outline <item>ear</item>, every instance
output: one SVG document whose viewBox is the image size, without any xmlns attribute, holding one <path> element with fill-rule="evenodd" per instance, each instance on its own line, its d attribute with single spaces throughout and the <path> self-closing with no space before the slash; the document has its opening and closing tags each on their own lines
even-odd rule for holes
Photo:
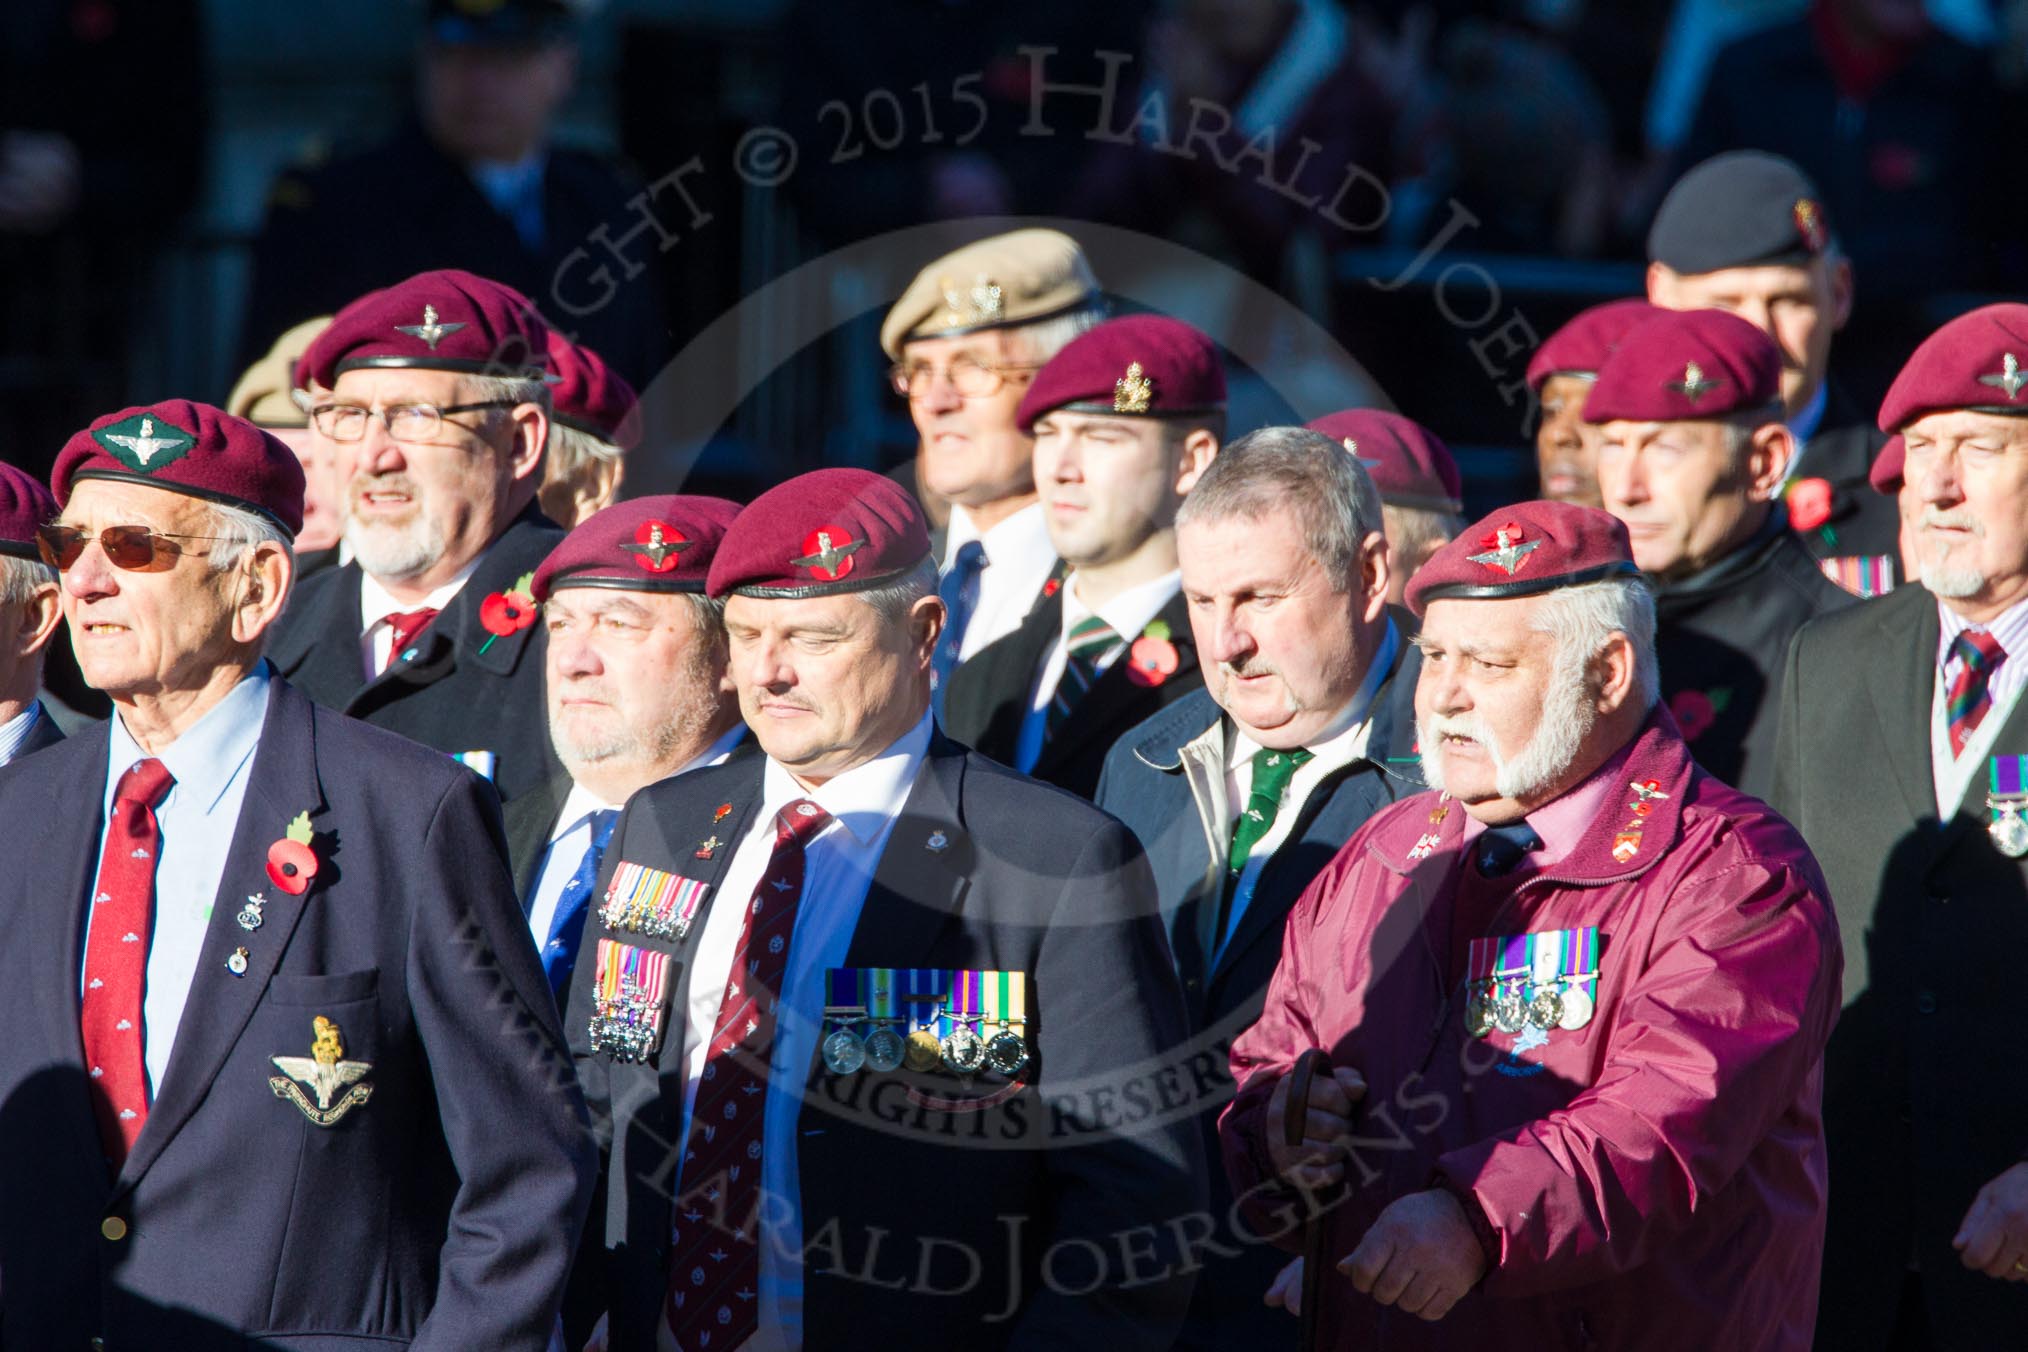
<svg viewBox="0 0 2028 1352">
<path fill-rule="evenodd" d="M 1219 439 L 1208 430 L 1199 428 L 1190 432 L 1184 440 L 1178 464 L 1175 491 L 1179 498 L 1187 494 L 1215 457 L 1219 449 Z"/>
<path fill-rule="evenodd" d="M 523 403 L 514 407 L 509 414 L 513 424 L 513 438 L 509 464 L 512 480 L 525 481 L 540 474 L 550 426 L 550 416 L 537 404 Z"/>
<path fill-rule="evenodd" d="M 1624 706 L 1633 696 L 1636 683 L 1636 654 L 1634 645 L 1626 634 L 1615 631 L 1592 660 L 1590 673 L 1597 692 L 1594 698 L 1595 708 L 1601 717 L 1610 715 Z"/>
<path fill-rule="evenodd" d="M 1645 287 L 1646 297 L 1651 304 L 1667 307 L 1673 296 L 1677 274 L 1665 264 L 1658 262 L 1650 262 L 1645 275 Z"/>
<path fill-rule="evenodd" d="M 1357 581 L 1355 601 L 1360 618 L 1367 623 L 1377 623 L 1385 611 L 1391 581 L 1396 571 L 1393 558 L 1384 533 L 1376 531 L 1368 534 L 1359 544 L 1357 554 Z"/>
<path fill-rule="evenodd" d="M 944 604 L 938 596 L 932 595 L 921 598 L 912 606 L 908 616 L 908 640 L 910 648 L 921 669 L 925 671 L 929 670 L 934 653 L 947 620 Z"/>
<path fill-rule="evenodd" d="M 235 641 L 244 644 L 256 643 L 281 616 L 292 585 L 295 569 L 294 561 L 286 550 L 271 542 L 264 542 L 255 547 L 251 559 L 242 564 L 240 597 L 233 616 L 233 634 Z"/>
<path fill-rule="evenodd" d="M 53 583 L 37 587 L 22 608 L 17 631 L 8 637 L 22 657 L 33 657 L 47 645 L 61 620 L 60 588 Z"/>
<path fill-rule="evenodd" d="M 1830 277 L 1832 289 L 1831 319 L 1833 332 L 1841 331 L 1846 325 L 1851 315 L 1855 298 L 1855 276 L 1850 260 L 1841 257 L 1831 266 Z"/>
<path fill-rule="evenodd" d="M 1748 479 L 1749 493 L 1753 501 L 1771 501 L 1779 492 L 1796 453 L 1796 444 L 1792 433 L 1784 423 L 1770 420 L 1752 431 L 1743 467 Z"/>
</svg>

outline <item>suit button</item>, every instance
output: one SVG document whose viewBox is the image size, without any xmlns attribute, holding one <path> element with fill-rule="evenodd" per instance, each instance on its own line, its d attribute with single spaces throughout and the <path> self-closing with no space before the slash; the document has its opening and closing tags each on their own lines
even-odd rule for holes
<svg viewBox="0 0 2028 1352">
<path fill-rule="evenodd" d="M 1919 1013 L 1927 1015 L 1936 1013 L 1938 1005 L 1937 999 L 1933 993 L 1928 991 L 1923 991 L 1918 994 L 1916 1001 L 1916 1007 Z"/>
<path fill-rule="evenodd" d="M 117 1242 L 122 1240 L 127 1236 L 129 1227 L 127 1223 L 123 1218 L 116 1216 L 108 1216 L 102 1220 L 101 1227 L 102 1236 L 107 1240 Z"/>
</svg>

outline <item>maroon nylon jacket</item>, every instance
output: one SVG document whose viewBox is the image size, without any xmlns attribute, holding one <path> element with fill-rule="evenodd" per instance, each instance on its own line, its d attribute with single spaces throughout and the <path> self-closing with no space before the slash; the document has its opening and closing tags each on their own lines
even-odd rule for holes
<svg viewBox="0 0 2028 1352">
<path fill-rule="evenodd" d="M 1369 1093 L 1355 1116 L 1350 1195 L 1328 1215 L 1328 1253 L 1342 1259 L 1389 1202 L 1440 1183 L 1476 1201 L 1491 1264 L 1482 1283 L 1437 1324 L 1379 1306 L 1334 1272 L 1319 1311 L 1329 1347 L 1362 1352 L 1471 1347 L 1808 1352 L 1817 1302 L 1827 1183 L 1821 1104 L 1821 1056 L 1838 1012 L 1842 956 L 1833 912 L 1814 857 L 1784 818 L 1696 768 L 1667 712 L 1655 712 L 1615 774 L 1666 793 L 1637 817 L 1630 788 L 1546 874 L 1517 869 L 1512 893 L 1484 933 L 1506 935 L 1597 926 L 1602 934 L 1595 1017 L 1581 1030 L 1551 1030 L 1546 1045 L 1517 1052 L 1517 1034 L 1473 1039 L 1464 1031 L 1464 973 L 1445 991 L 1452 893 L 1462 864 L 1463 809 L 1427 792 L 1380 812 L 1350 840 L 1292 910 L 1262 1019 L 1233 1044 L 1230 1067 L 1240 1089 L 1220 1122 L 1225 1162 L 1249 1224 L 1284 1247 L 1299 1247 L 1301 1196 L 1276 1179 L 1265 1144 L 1266 1104 L 1277 1080 L 1311 1046 L 1365 1075 Z M 1437 838 L 1424 859 L 1410 859 L 1425 832 Z"/>
</svg>

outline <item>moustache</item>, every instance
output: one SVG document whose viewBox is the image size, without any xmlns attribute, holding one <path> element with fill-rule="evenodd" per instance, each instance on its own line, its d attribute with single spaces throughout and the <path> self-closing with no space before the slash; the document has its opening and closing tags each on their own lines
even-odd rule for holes
<svg viewBox="0 0 2028 1352">
<path fill-rule="evenodd" d="M 1983 521 L 1965 509 L 1945 510 L 1925 505 L 1918 522 L 1923 529 L 1938 528 L 1967 530 L 1975 539 L 1984 539 L 1987 533 Z"/>
<path fill-rule="evenodd" d="M 1491 752 L 1495 751 L 1496 743 L 1493 733 L 1477 715 L 1432 715 L 1422 723 L 1423 734 L 1421 740 L 1426 745 L 1451 737 L 1468 740 Z"/>
</svg>

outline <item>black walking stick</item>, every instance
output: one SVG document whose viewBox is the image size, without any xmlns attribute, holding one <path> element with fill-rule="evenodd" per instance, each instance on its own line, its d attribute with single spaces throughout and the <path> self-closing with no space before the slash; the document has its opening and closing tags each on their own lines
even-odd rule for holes
<svg viewBox="0 0 2028 1352">
<path fill-rule="evenodd" d="M 1327 1232 L 1326 1217 L 1330 1201 L 1335 1199 L 1337 1187 L 1317 1189 L 1314 1198 L 1315 1209 L 1305 1217 L 1303 1236 L 1304 1271 L 1302 1280 L 1299 1347 L 1305 1352 L 1317 1352 L 1322 1347 L 1318 1337 L 1319 1303 L 1328 1260 L 1325 1250 Z M 1300 1054 L 1289 1073 L 1289 1089 L 1284 1112 L 1284 1141 L 1292 1149 L 1303 1142 L 1312 1085 L 1317 1076 L 1332 1074 L 1325 1055 L 1314 1047 Z"/>
</svg>

